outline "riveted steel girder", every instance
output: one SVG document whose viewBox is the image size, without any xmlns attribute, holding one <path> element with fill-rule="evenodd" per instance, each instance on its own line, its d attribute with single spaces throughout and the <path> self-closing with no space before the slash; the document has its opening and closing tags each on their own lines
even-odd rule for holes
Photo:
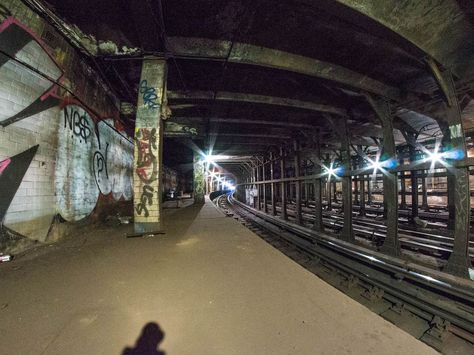
<svg viewBox="0 0 474 355">
<path fill-rule="evenodd" d="M 474 27 L 463 10 L 458 1 L 454 0 L 423 1 L 401 0 L 367 1 L 359 0 L 334 0 L 376 21 L 410 42 L 422 51 L 435 59 L 444 66 L 450 69 L 458 76 L 462 76 L 468 70 L 472 70 L 472 62 L 474 58 Z"/>
<path fill-rule="evenodd" d="M 253 65 L 293 72 L 327 80 L 346 86 L 353 88 L 359 91 L 365 91 L 398 101 L 400 98 L 400 93 L 399 89 L 370 78 L 365 75 L 335 64 L 275 49 L 243 43 L 220 40 L 214 40 L 201 38 L 181 37 L 169 37 L 170 48 L 174 55 L 190 58 L 196 57 L 200 59 L 217 60 L 225 60 L 231 63 Z"/>
</svg>

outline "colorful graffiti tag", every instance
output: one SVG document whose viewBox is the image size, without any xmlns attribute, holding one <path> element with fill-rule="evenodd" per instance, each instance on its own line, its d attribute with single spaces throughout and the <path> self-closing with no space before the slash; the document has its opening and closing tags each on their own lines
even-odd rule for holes
<svg viewBox="0 0 474 355">
<path fill-rule="evenodd" d="M 157 153 L 158 149 L 157 145 L 156 128 L 141 128 L 136 130 L 136 150 L 137 158 L 135 171 L 142 186 L 141 196 L 135 207 L 137 214 L 141 216 L 148 217 L 150 216 L 150 208 L 153 204 L 153 198 L 155 190 L 151 184 L 157 180 L 159 175 Z M 154 204 L 158 204 L 156 200 Z"/>
<path fill-rule="evenodd" d="M 0 86 L 0 112 L 0 125 L 4 126 L 33 115 L 58 105 L 60 100 L 56 83 L 62 81 L 63 73 L 45 47 L 32 31 L 12 17 L 8 17 L 0 26 L 0 82 L 5 84 Z M 23 100 L 11 100 L 11 90 L 23 92 Z M 22 80 L 11 86 L 4 83 L 16 83 L 11 79 L 21 75 Z M 44 74 L 38 76 L 38 72 Z"/>
<path fill-rule="evenodd" d="M 59 87 L 72 78 L 65 79 L 65 72 L 55 59 L 56 50 L 64 52 L 64 48 L 52 48 L 44 43 L 37 34 L 12 16 L 6 7 L 2 7 L 0 13 L 0 126 L 6 127 L 0 133 L 0 158 L 8 158 L 1 162 L 0 173 L 4 176 L 11 167 L 10 153 L 34 142 L 39 143 L 38 154 L 19 181 L 26 180 L 18 192 L 6 216 L 6 222 L 14 224 L 29 236 L 42 240 L 46 235 L 53 215 L 59 212 L 66 221 L 77 221 L 88 215 L 94 210 L 100 195 L 109 195 L 116 200 L 130 200 L 132 196 L 133 141 L 114 127 L 114 120 L 95 117 L 81 105 L 72 104 L 71 94 L 67 94 Z M 88 78 L 81 78 L 81 82 L 72 85 L 78 92 Z M 116 112 L 112 109 L 104 108 L 104 112 Z M 30 228 L 25 222 L 33 221 Z M 37 223 L 44 223 L 39 228 Z"/>
<path fill-rule="evenodd" d="M 0 162 L 0 225 L 2 224 L 8 209 L 28 168 L 39 147 L 35 146 L 26 151 Z"/>
<path fill-rule="evenodd" d="M 79 106 L 75 105 L 68 105 L 61 110 L 60 124 L 58 138 L 58 158 L 56 168 L 56 191 L 57 203 L 60 213 L 66 220 L 75 221 L 82 219 L 91 213 L 95 207 L 100 193 L 107 195 L 113 192 L 113 196 L 117 201 L 121 198 L 128 200 L 132 198 L 132 178 L 131 174 L 133 163 L 133 144 L 125 137 L 114 130 L 112 120 L 100 121 L 96 126 L 89 113 Z"/>
</svg>

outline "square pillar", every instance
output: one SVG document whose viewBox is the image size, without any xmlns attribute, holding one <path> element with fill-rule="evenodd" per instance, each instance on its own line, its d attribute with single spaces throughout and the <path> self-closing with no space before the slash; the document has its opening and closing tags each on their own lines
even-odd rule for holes
<svg viewBox="0 0 474 355">
<path fill-rule="evenodd" d="M 198 153 L 194 151 L 193 162 L 193 195 L 195 204 L 203 204 L 205 201 L 205 163 L 203 157 Z"/>
<path fill-rule="evenodd" d="M 136 234 L 159 233 L 161 229 L 162 219 L 162 161 L 163 127 L 162 116 L 164 116 L 166 101 L 166 88 L 167 66 L 165 59 L 149 56 L 143 60 L 139 89 L 137 108 L 135 134 L 133 179 L 134 183 L 134 229 Z"/>
</svg>

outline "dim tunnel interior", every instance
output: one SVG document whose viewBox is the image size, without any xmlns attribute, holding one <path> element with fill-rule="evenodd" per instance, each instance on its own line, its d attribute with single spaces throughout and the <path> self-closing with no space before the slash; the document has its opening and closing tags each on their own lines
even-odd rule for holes
<svg viewBox="0 0 474 355">
<path fill-rule="evenodd" d="M 473 229 L 474 145 L 474 5 L 468 0 L 419 1 L 411 0 L 262 0 L 196 1 L 169 0 L 1 0 L 0 5 L 0 340 L 0 353 L 211 353 L 300 354 L 333 353 L 474 353 L 474 233 Z"/>
</svg>

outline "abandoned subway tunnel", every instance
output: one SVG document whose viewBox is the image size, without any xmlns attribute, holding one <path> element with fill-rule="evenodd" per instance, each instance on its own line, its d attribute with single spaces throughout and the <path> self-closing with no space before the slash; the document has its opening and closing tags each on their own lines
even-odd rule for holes
<svg viewBox="0 0 474 355">
<path fill-rule="evenodd" d="M 436 354 L 474 354 L 474 239 L 472 231 L 474 144 L 474 4 L 468 0 L 281 0 L 193 0 L 0 0 L 0 354 Z"/>
</svg>

